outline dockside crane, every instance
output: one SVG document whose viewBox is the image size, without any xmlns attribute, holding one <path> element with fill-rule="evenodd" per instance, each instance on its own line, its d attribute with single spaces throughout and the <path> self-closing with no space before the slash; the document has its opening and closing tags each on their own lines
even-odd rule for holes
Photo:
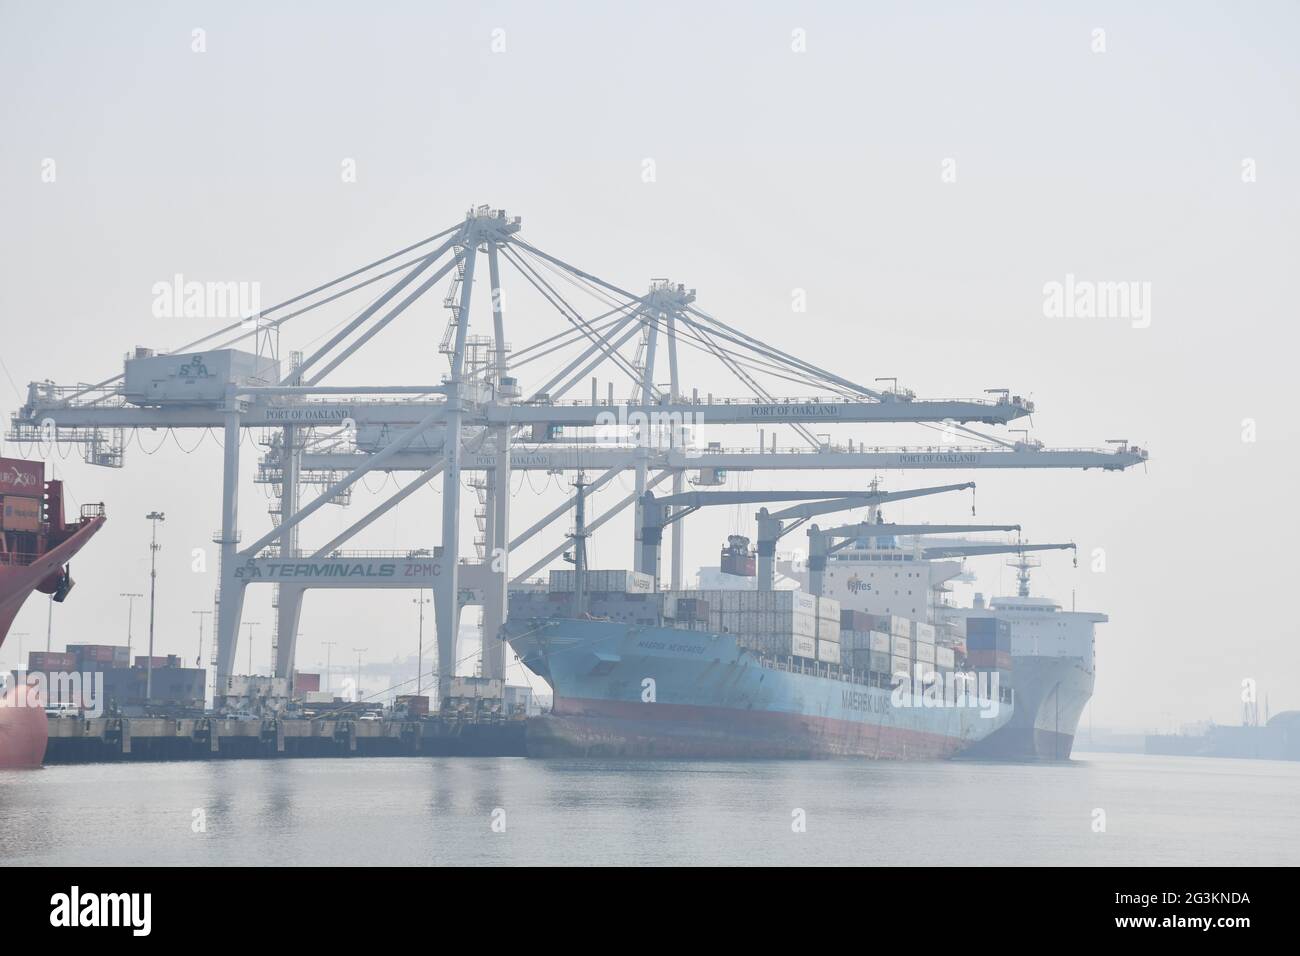
<svg viewBox="0 0 1300 956">
<path fill-rule="evenodd" d="M 496 632 L 504 619 L 511 550 L 568 509 L 562 507 L 518 537 L 510 536 L 509 483 L 514 470 L 597 471 L 585 494 L 631 469 L 639 493 L 669 479 L 679 492 L 685 473 L 712 467 L 748 472 L 799 469 L 1125 468 L 1147 459 L 1139 448 L 1048 450 L 977 433 L 968 424 L 1004 426 L 1033 412 L 1033 403 L 1010 392 L 989 400 L 926 400 L 898 390 L 884 392 L 861 385 L 748 335 L 700 308 L 693 289 L 661 279 L 639 295 L 578 268 L 520 238 L 521 219 L 482 204 L 444 230 L 166 353 L 140 348 L 129 355 L 121 373 L 90 385 L 33 381 L 7 437 L 18 442 L 78 444 L 92 464 L 123 466 L 126 430 L 165 429 L 215 430 L 221 437 L 222 464 L 214 658 L 219 688 L 234 673 L 245 589 L 252 583 L 278 587 L 276 676 L 293 675 L 299 609 L 307 588 L 429 588 L 434 599 L 439 662 L 455 662 L 460 609 L 465 602 L 484 604 L 484 676 L 504 676 L 505 654 Z M 339 368 L 445 278 L 447 321 L 440 348 L 448 366 L 416 376 L 414 384 L 335 385 Z M 781 455 L 765 448 L 696 455 L 676 440 L 663 449 L 641 439 L 628 448 L 551 441 L 567 429 L 598 429 L 609 415 L 618 421 L 706 419 L 708 427 L 770 425 L 793 429 L 810 449 Z M 377 560 L 340 550 L 351 538 L 435 479 L 442 481 L 440 547 L 404 548 Z M 279 433 L 260 472 L 279 490 L 278 522 L 242 540 L 238 510 L 241 436 L 249 428 Z M 808 427 L 829 422 L 842 426 L 899 422 L 962 431 L 985 444 L 964 449 L 950 444 L 893 449 L 831 445 Z M 511 266 L 568 324 L 561 333 L 511 353 L 506 346 L 501 267 Z M 370 472 L 409 471 L 416 477 L 319 546 L 299 547 L 303 522 L 326 505 L 344 502 L 353 486 Z M 286 322 L 362 290 L 380 294 L 324 335 L 303 335 L 319 345 L 282 368 L 278 335 Z M 467 471 L 486 471 L 484 548 L 492 561 L 462 557 L 460 511 L 462 476 Z M 678 380 L 678 346 L 709 355 L 742 383 L 741 395 L 701 395 Z M 631 401 L 564 399 L 602 364 L 615 366 L 639 387 Z M 579 353 L 527 394 L 520 389 L 519 370 L 566 347 Z M 681 513 L 640 522 L 635 562 L 658 569 L 658 542 L 645 539 L 693 509 L 687 500 Z M 490 337 L 469 335 L 472 292 L 485 270 L 491 294 Z M 583 315 L 556 276 L 603 304 Z M 671 382 L 665 390 L 655 368 L 656 353 L 666 354 Z M 323 488 L 310 502 L 298 499 L 307 474 Z M 642 346 L 635 361 L 618 351 L 635 337 Z M 786 492 L 751 502 L 805 500 Z M 606 511 L 586 524 L 592 532 L 612 515 Z M 445 666 L 438 685 L 445 695 L 452 675 Z M 529 434 L 535 447 L 512 447 Z"/>
</svg>

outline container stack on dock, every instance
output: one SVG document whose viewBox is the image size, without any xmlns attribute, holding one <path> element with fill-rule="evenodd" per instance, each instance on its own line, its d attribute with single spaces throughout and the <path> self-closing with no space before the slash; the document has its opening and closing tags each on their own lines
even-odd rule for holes
<svg viewBox="0 0 1300 956">
<path fill-rule="evenodd" d="M 132 667 L 130 649 L 125 646 L 90 644 L 68 644 L 64 652 L 32 651 L 28 657 L 28 672 L 45 673 L 51 692 L 51 704 L 82 706 L 84 702 L 54 699 L 55 689 L 65 685 L 53 675 L 74 673 L 103 674 L 102 697 L 98 702 L 110 712 L 140 710 L 145 706 L 150 658 L 142 655 L 136 656 Z M 185 668 L 178 655 L 156 656 L 152 659 L 153 695 L 148 704 L 200 711 L 205 703 L 206 671 L 199 668 Z"/>
</svg>

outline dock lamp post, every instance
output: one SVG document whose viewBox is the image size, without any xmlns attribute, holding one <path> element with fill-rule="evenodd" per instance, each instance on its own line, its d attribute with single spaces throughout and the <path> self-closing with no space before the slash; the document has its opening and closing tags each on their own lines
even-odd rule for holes
<svg viewBox="0 0 1300 956">
<path fill-rule="evenodd" d="M 146 515 L 146 519 L 152 521 L 151 557 L 150 607 L 148 657 L 146 664 L 146 690 L 145 694 L 146 708 L 152 697 L 152 675 L 154 651 L 156 588 L 156 556 L 161 547 L 157 542 L 157 532 L 158 524 L 166 519 L 163 512 L 153 511 Z"/>
<path fill-rule="evenodd" d="M 133 602 L 135 598 L 142 598 L 143 594 L 132 592 L 123 592 L 119 595 L 128 599 L 128 667 L 130 662 L 133 639 L 132 635 L 133 625 Z"/>
<path fill-rule="evenodd" d="M 416 696 L 420 696 L 422 692 L 423 660 L 423 614 L 425 605 L 431 603 L 431 598 L 424 598 L 422 589 L 419 597 L 411 600 L 419 606 L 418 647 L 417 680 Z"/>
</svg>

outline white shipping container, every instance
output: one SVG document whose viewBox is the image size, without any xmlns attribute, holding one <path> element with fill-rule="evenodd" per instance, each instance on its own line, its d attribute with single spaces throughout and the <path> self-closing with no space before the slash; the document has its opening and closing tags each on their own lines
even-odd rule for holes
<svg viewBox="0 0 1300 956">
<path fill-rule="evenodd" d="M 935 640 L 935 630 L 934 626 L 923 622 L 914 622 L 912 626 L 913 631 L 912 636 L 917 643 L 934 644 Z"/>
<path fill-rule="evenodd" d="M 839 644 L 841 635 L 839 623 L 837 620 L 832 620 L 822 619 L 817 621 L 817 637 L 819 641 L 822 640 L 833 641 Z"/>
<path fill-rule="evenodd" d="M 890 658 L 890 673 L 891 677 L 898 674 L 906 674 L 910 679 L 911 675 L 911 663 L 909 659 L 905 657 L 900 657 L 895 655 Z"/>
<path fill-rule="evenodd" d="M 935 662 L 935 646 L 931 644 L 918 643 L 915 644 L 915 658 L 917 661 L 933 665 Z"/>
<path fill-rule="evenodd" d="M 465 698 L 500 699 L 504 696 L 504 681 L 497 678 L 467 677 L 452 677 L 449 696 L 454 699 Z"/>
<path fill-rule="evenodd" d="M 891 635 L 877 631 L 873 631 L 869 633 L 869 646 L 872 651 L 883 653 L 890 653 L 891 649 Z"/>
<path fill-rule="evenodd" d="M 911 658 L 911 642 L 907 637 L 893 636 L 891 640 L 891 652 L 895 657 Z"/>
<path fill-rule="evenodd" d="M 836 664 L 841 663 L 841 648 L 840 644 L 834 642 L 823 640 L 816 641 L 817 658 L 818 660 Z"/>
<path fill-rule="evenodd" d="M 791 656 L 803 657 L 811 659 L 816 657 L 817 643 L 815 639 L 811 637 L 796 635 L 791 640 Z"/>
<path fill-rule="evenodd" d="M 912 622 L 905 618 L 897 616 L 891 616 L 890 622 L 891 632 L 893 635 L 910 639 L 912 633 L 911 626 Z"/>
<path fill-rule="evenodd" d="M 937 646 L 935 650 L 935 662 L 938 667 L 945 668 L 953 668 L 955 665 L 955 656 L 954 651 L 951 647 Z"/>
</svg>

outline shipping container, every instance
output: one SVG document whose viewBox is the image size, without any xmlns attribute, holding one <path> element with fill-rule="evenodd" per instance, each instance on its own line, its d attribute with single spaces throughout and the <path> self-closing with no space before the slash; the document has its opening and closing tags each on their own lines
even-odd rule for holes
<svg viewBox="0 0 1300 956">
<path fill-rule="evenodd" d="M 915 658 L 916 661 L 931 665 L 935 664 L 935 653 L 936 649 L 934 645 L 917 642 L 914 644 Z"/>
<path fill-rule="evenodd" d="M 417 717 L 428 716 L 430 707 L 430 698 L 426 695 L 400 695 L 395 698 L 395 707 L 399 710 L 405 710 L 408 715 Z"/>
<path fill-rule="evenodd" d="M 889 672 L 892 677 L 899 674 L 906 674 L 910 679 L 911 673 L 911 662 L 909 658 L 895 655 L 890 658 L 890 668 Z"/>
<path fill-rule="evenodd" d="M 934 626 L 923 622 L 913 622 L 912 629 L 912 639 L 918 643 L 929 644 L 934 645 L 936 633 Z"/>
<path fill-rule="evenodd" d="M 968 666 L 978 670 L 1011 670 L 1011 654 L 1007 651 L 998 651 L 977 649 L 968 651 L 967 656 Z"/>
<path fill-rule="evenodd" d="M 23 497 L 12 494 L 0 496 L 0 530 L 6 531 L 31 533 L 40 531 L 42 508 L 41 499 Z"/>
<path fill-rule="evenodd" d="M 937 646 L 935 649 L 935 662 L 937 666 L 943 669 L 952 669 L 955 665 L 955 656 L 954 651 L 951 647 Z"/>
<path fill-rule="evenodd" d="M 160 669 L 168 667 L 179 667 L 180 663 L 179 658 L 175 655 L 167 656 L 156 656 L 152 658 L 152 669 Z M 135 657 L 134 666 L 138 668 L 146 668 L 150 666 L 150 658 L 146 655 L 139 655 Z"/>
<path fill-rule="evenodd" d="M 71 672 L 77 668 L 77 660 L 74 654 L 63 652 L 31 651 L 28 658 L 28 669 L 33 671 L 50 672 Z"/>
<path fill-rule="evenodd" d="M 890 650 L 894 656 L 910 659 L 912 654 L 911 646 L 911 642 L 908 638 L 897 636 L 892 636 Z"/>
<path fill-rule="evenodd" d="M 872 651 L 884 653 L 890 653 L 892 649 L 892 637 L 888 634 L 877 631 L 873 631 L 869 633 L 869 646 Z"/>
<path fill-rule="evenodd" d="M 817 660 L 825 662 L 835 664 L 841 663 L 841 645 L 835 642 L 824 640 L 818 640 L 816 644 L 817 656 Z"/>
<path fill-rule="evenodd" d="M 302 694 L 320 690 L 320 673 L 304 673 L 295 671 L 294 675 L 293 684 L 294 692 L 298 694 Z"/>
<path fill-rule="evenodd" d="M 841 629 L 847 631 L 853 631 L 868 632 L 874 627 L 874 616 L 859 610 L 841 609 Z"/>
<path fill-rule="evenodd" d="M 827 597 L 814 596 L 816 617 L 820 620 L 829 620 L 835 622 L 836 626 L 840 625 L 841 607 L 837 600 Z"/>
<path fill-rule="evenodd" d="M 44 463 L 19 459 L 0 458 L 0 495 L 28 498 L 40 498 L 44 491 Z"/>
<path fill-rule="evenodd" d="M 623 570 L 599 570 L 589 569 L 584 572 L 584 592 L 589 593 L 650 593 L 654 591 L 653 578 L 646 573 Z M 573 592 L 577 573 L 573 570 L 560 569 L 550 571 L 548 581 L 548 591 L 555 593 Z"/>
<path fill-rule="evenodd" d="M 504 694 L 504 681 L 497 678 L 467 677 L 453 677 L 451 681 L 450 694 L 451 699 L 501 699 Z"/>
<path fill-rule="evenodd" d="M 892 656 L 887 652 L 882 652 L 874 650 L 868 652 L 869 670 L 879 673 L 889 673 L 892 665 Z"/>
<path fill-rule="evenodd" d="M 983 650 L 1010 651 L 1010 625 L 1008 621 L 990 617 L 974 617 L 966 619 L 966 645 L 969 651 Z"/>
<path fill-rule="evenodd" d="M 791 640 L 791 656 L 802 657 L 812 659 L 816 657 L 817 642 L 814 637 L 799 635 L 794 635 Z"/>
</svg>

